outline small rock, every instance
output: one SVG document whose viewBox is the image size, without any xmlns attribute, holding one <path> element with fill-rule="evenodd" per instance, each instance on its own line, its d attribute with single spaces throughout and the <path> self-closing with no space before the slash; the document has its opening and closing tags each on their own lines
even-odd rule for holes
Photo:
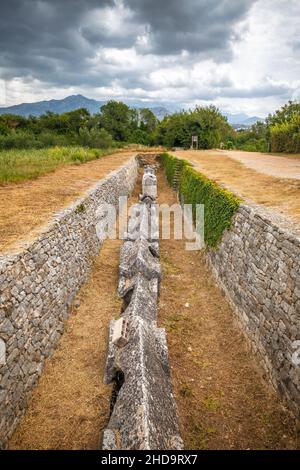
<svg viewBox="0 0 300 470">
<path fill-rule="evenodd" d="M 187 348 L 188 352 L 192 352 L 192 348 L 190 346 Z"/>
<path fill-rule="evenodd" d="M 76 301 L 75 299 L 74 306 L 75 308 L 79 308 L 81 304 L 81 302 L 78 298 Z"/>
<path fill-rule="evenodd" d="M 189 308 L 190 304 L 188 303 L 186 303 L 185 306 L 187 308 Z"/>
</svg>

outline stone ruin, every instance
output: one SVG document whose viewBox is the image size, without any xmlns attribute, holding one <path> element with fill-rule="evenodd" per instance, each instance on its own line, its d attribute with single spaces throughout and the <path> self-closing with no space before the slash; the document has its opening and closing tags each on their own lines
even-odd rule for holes
<svg viewBox="0 0 300 470">
<path fill-rule="evenodd" d="M 134 205 L 128 225 L 128 230 L 120 254 L 120 260 L 118 292 L 123 301 L 121 317 L 117 320 L 112 320 L 110 324 L 108 352 L 104 383 L 114 383 L 114 388 L 111 403 L 111 417 L 102 437 L 102 450 L 155 449 L 183 449 L 183 443 L 179 431 L 177 410 L 172 390 L 165 330 L 157 327 L 157 305 L 161 275 L 161 269 L 159 259 L 159 219 L 156 206 L 157 190 L 157 182 L 154 167 L 147 165 L 144 173 L 139 204 Z"/>
</svg>

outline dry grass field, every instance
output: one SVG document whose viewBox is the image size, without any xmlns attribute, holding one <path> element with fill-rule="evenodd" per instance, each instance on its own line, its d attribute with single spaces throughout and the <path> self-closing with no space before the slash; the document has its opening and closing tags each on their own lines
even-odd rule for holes
<svg viewBox="0 0 300 470">
<path fill-rule="evenodd" d="M 300 222 L 300 181 L 295 179 L 275 177 L 249 167 L 239 161 L 227 155 L 227 151 L 221 152 L 217 150 L 211 150 L 207 151 L 187 151 L 171 152 L 176 156 L 190 161 L 198 169 L 210 178 L 247 200 L 251 200 L 257 203 L 273 209 L 284 215 L 291 217 L 298 223 Z M 295 160 L 281 157 L 277 158 L 290 162 L 291 168 Z M 278 172 L 280 169 L 280 160 L 278 160 Z M 246 154 L 243 151 L 238 153 Z M 268 155 L 263 158 L 267 159 Z"/>
<path fill-rule="evenodd" d="M 137 152 L 130 151 L 103 156 L 99 160 L 95 160 L 79 165 L 66 165 L 36 179 L 14 183 L 0 185 L 0 253 L 13 247 L 18 248 L 17 241 L 30 240 L 35 238 L 43 226 L 50 220 L 54 213 L 62 209 L 72 202 L 109 173 L 122 165 Z"/>
</svg>

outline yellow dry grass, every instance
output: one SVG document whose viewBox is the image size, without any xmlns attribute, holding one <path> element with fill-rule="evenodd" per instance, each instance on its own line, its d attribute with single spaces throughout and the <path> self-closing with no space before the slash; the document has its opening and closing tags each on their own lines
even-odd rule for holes
<svg viewBox="0 0 300 470">
<path fill-rule="evenodd" d="M 103 384 L 103 379 L 109 321 L 114 316 L 120 312 L 120 302 L 116 295 L 116 290 L 118 271 L 119 242 L 108 240 L 104 245 L 95 263 L 91 277 L 79 293 L 78 298 L 82 301 L 79 309 L 73 308 L 70 316 L 67 322 L 65 331 L 53 356 L 47 361 L 38 385 L 34 391 L 28 410 L 12 438 L 8 448 L 12 449 L 98 449 L 100 432 L 108 421 L 111 387 Z"/>
<path fill-rule="evenodd" d="M 116 169 L 126 162 L 135 152 L 129 151 L 105 156 L 100 159 L 80 165 L 67 165 L 51 173 L 34 180 L 0 186 L 0 253 L 13 247 L 18 248 L 16 242 L 24 240 L 28 241 L 36 237 L 43 225 L 49 221 L 54 213 L 64 208 L 110 172 Z"/>
<path fill-rule="evenodd" d="M 197 169 L 209 177 L 245 199 L 251 200 L 257 203 L 273 209 L 282 214 L 288 216 L 298 223 L 300 222 L 300 181 L 291 179 L 282 179 L 269 176 L 251 169 L 239 162 L 230 158 L 223 154 L 212 150 L 213 151 L 193 151 L 171 152 L 176 156 L 186 159 L 193 163 Z"/>
</svg>

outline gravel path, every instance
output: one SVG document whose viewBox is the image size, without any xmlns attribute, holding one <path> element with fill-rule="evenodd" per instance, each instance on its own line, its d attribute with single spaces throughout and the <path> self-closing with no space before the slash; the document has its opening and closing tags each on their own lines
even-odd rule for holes
<svg viewBox="0 0 300 470">
<path fill-rule="evenodd" d="M 280 156 L 255 152 L 233 151 L 217 150 L 221 153 L 244 164 L 247 167 L 268 175 L 280 178 L 287 178 L 300 180 L 300 158 L 285 156 Z"/>
</svg>

